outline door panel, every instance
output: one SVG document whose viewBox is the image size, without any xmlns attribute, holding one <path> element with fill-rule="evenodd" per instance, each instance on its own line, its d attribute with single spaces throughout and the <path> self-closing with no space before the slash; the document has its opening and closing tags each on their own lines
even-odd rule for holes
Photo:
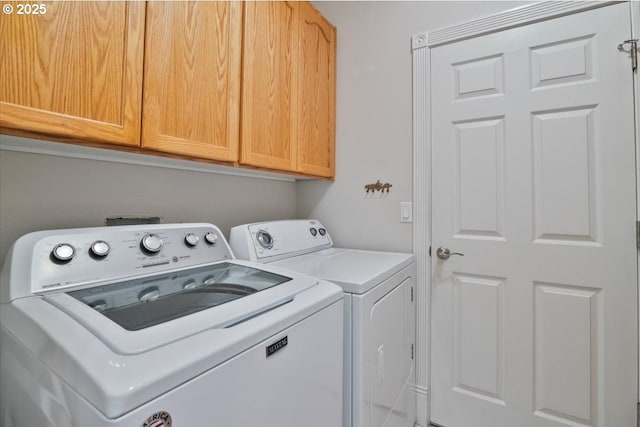
<svg viewBox="0 0 640 427">
<path fill-rule="evenodd" d="M 241 152 L 240 163 L 255 166 L 295 172 L 297 153 L 296 137 L 298 118 L 297 100 L 298 102 L 296 65 L 298 61 L 297 45 L 299 28 L 298 22 L 299 6 L 296 2 L 246 2 L 244 16 L 242 86 L 241 127 Z"/>
<path fill-rule="evenodd" d="M 238 161 L 238 151 L 240 88 L 240 51 L 242 19 L 242 4 L 238 2 L 185 2 L 148 2 L 147 9 L 142 147 L 154 150 L 221 161 Z"/>
<path fill-rule="evenodd" d="M 629 4 L 619 4 L 434 48 L 431 53 L 432 123 L 432 305 L 431 406 L 432 422 L 448 427 L 609 426 L 631 427 L 636 425 L 637 352 L 635 214 L 636 204 L 632 74 L 628 55 L 618 51 L 616 45 L 630 37 Z M 440 245 L 465 255 L 442 260 L 434 254 Z"/>
<path fill-rule="evenodd" d="M 0 70 L 0 127 L 29 134 L 85 141 L 96 141 L 135 146 L 140 144 L 140 113 L 141 109 L 145 6 L 143 2 L 42 2 L 38 5 L 32 4 L 41 14 L 18 14 L 19 7 L 26 4 L 11 1 L 15 14 L 4 14 L 0 20 L 0 51 L 3 55 Z"/>
</svg>

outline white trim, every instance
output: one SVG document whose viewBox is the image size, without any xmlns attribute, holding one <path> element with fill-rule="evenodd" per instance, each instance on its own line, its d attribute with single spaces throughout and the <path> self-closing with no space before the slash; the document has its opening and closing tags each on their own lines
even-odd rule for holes
<svg viewBox="0 0 640 427">
<path fill-rule="evenodd" d="M 417 398 L 417 408 L 418 412 L 423 412 L 427 407 L 429 399 L 429 390 L 424 387 L 416 386 L 415 391 Z M 430 426 L 429 421 L 424 422 L 421 420 L 417 420 L 415 426 L 421 427 L 425 427 Z"/>
<path fill-rule="evenodd" d="M 7 135 L 0 135 L 0 150 L 23 152 L 70 158 L 74 158 L 145 166 L 217 174 L 291 182 L 306 178 L 300 177 L 294 177 L 282 174 L 213 164 L 201 163 L 185 160 L 142 154 L 77 145 L 38 140 Z"/>
<path fill-rule="evenodd" d="M 419 33 L 412 36 L 412 49 L 415 50 L 428 47 L 428 33 L 426 32 L 421 32 L 423 33 Z"/>
<path fill-rule="evenodd" d="M 592 1 L 545 1 L 520 7 L 486 17 L 434 31 L 428 33 L 428 47 L 433 47 L 444 44 L 488 34 L 563 16 L 609 5 L 619 2 Z M 414 45 L 414 49 L 421 47 Z M 414 38 L 421 35 L 417 34 Z"/>
<path fill-rule="evenodd" d="M 428 253 L 428 246 L 430 241 L 428 212 L 430 211 L 429 199 L 430 177 L 430 81 L 429 77 L 430 63 L 430 49 L 425 49 L 414 50 L 412 59 L 413 75 L 413 139 L 414 177 L 413 188 L 414 210 L 413 214 L 414 220 L 413 250 L 416 257 L 417 276 L 416 284 L 416 389 L 425 391 L 416 394 L 417 404 L 417 423 L 426 427 L 429 423 L 429 408 L 428 395 L 430 364 L 429 344 L 430 340 L 430 323 L 429 319 L 430 311 L 430 261 Z M 423 41 L 425 48 L 427 39 L 425 33 Z"/>
<path fill-rule="evenodd" d="M 492 33 L 610 5 L 621 2 L 545 1 L 521 7 L 458 25 L 430 32 L 417 33 L 412 38 L 413 62 L 413 142 L 414 168 L 413 194 L 414 202 L 414 224 L 413 247 L 417 262 L 416 375 L 417 425 L 429 426 L 430 410 L 429 406 L 430 392 L 430 289 L 430 259 L 428 255 L 428 248 L 431 243 L 431 224 L 430 220 L 431 206 L 431 164 L 430 48 L 441 45 Z M 640 220 L 640 129 L 636 127 L 638 198 L 638 217 Z M 631 1 L 633 34 L 638 37 L 634 24 L 640 25 L 640 4 Z M 636 73 L 635 80 L 636 123 L 640 123 L 640 81 Z M 640 271 L 637 283 L 640 289 Z"/>
<path fill-rule="evenodd" d="M 635 117 L 635 131 L 636 153 L 636 180 L 637 202 L 637 220 L 640 220 L 640 131 L 639 127 L 640 121 L 640 80 L 637 69 L 633 79 L 634 89 Z M 634 1 L 630 3 L 631 11 L 631 23 L 632 33 L 631 38 L 640 38 L 640 3 Z M 640 271 L 639 269 L 637 282 L 638 286 L 638 305 L 640 313 Z M 639 385 L 638 390 L 638 402 L 640 402 L 640 356 L 638 360 Z M 640 317 L 638 320 L 639 342 L 640 344 Z M 640 265 L 640 249 L 638 252 L 638 265 Z"/>
</svg>

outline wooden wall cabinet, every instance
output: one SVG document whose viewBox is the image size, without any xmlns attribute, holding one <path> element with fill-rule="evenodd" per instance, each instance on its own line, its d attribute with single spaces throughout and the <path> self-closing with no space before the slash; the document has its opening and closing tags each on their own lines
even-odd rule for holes
<svg viewBox="0 0 640 427">
<path fill-rule="evenodd" d="M 330 178 L 334 177 L 335 141 L 335 65 L 336 31 L 309 2 L 247 2 L 245 6 L 245 30 L 243 50 L 241 151 L 240 163 L 249 165 Z"/>
<path fill-rule="evenodd" d="M 45 10 L 39 9 L 40 14 L 18 14 L 18 9 L 24 2 L 4 2 L 13 6 L 14 13 L 2 15 L 0 19 L 0 50 L 2 57 L 0 68 L 0 128 L 12 133 L 23 133 L 27 135 L 40 135 L 138 146 L 140 139 L 140 111 L 141 107 L 145 4 L 141 2 L 57 2 L 44 2 Z"/>
<path fill-rule="evenodd" d="M 59 2 L 45 3 L 45 15 L 4 15 L 0 21 L 0 49 L 3 53 L 0 75 L 0 128 L 2 132 L 82 143 L 121 144 L 141 152 L 158 151 L 173 156 L 224 162 L 278 171 L 334 178 L 335 94 L 335 30 L 309 2 Z"/>
<path fill-rule="evenodd" d="M 335 126 L 336 62 L 336 30 L 310 3 L 300 3 L 300 18 L 298 68 L 298 88 L 297 171 L 304 174 L 326 177 L 335 177 Z"/>
<path fill-rule="evenodd" d="M 242 120 L 240 136 L 241 144 L 241 163 L 254 166 L 287 171 L 296 171 L 296 163 L 297 83 L 297 78 L 298 2 L 245 2 L 242 83 L 243 81 L 241 114 Z"/>
<path fill-rule="evenodd" d="M 238 161 L 238 143 L 242 14 L 242 2 L 210 2 L 154 1 L 147 4 L 142 125 L 142 147 L 187 156 L 233 162 Z"/>
</svg>

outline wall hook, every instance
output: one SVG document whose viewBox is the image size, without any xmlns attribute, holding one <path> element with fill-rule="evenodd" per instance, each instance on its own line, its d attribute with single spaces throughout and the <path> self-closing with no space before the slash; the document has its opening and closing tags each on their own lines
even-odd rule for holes
<svg viewBox="0 0 640 427">
<path fill-rule="evenodd" d="M 370 192 L 380 191 L 383 193 L 386 191 L 388 194 L 392 185 L 393 184 L 388 183 L 384 183 L 384 184 L 379 180 L 377 180 L 376 183 L 370 184 L 365 185 L 364 187 L 366 191 L 367 195 Z"/>
</svg>

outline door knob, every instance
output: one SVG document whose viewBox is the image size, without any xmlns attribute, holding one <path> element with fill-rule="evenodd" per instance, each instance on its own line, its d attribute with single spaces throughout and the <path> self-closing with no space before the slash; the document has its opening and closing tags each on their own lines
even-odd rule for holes
<svg viewBox="0 0 640 427">
<path fill-rule="evenodd" d="M 439 259 L 446 260 L 450 258 L 450 256 L 455 255 L 464 256 L 464 254 L 463 253 L 453 252 L 453 253 L 446 247 L 441 247 L 438 247 L 436 253 Z"/>
</svg>

